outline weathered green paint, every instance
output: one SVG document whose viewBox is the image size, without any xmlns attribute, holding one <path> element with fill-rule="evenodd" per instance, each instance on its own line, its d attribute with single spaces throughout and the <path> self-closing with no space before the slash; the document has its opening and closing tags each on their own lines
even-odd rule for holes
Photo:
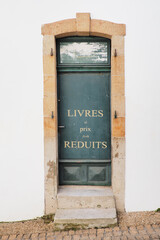
<svg viewBox="0 0 160 240">
<path fill-rule="evenodd" d="M 68 65 L 64 66 L 58 66 L 57 68 L 58 72 L 110 72 L 111 70 L 111 69 L 108 65 L 105 69 L 104 66 L 91 65 L 89 66 L 90 65 L 84 66 L 80 66 L 74 65 L 76 66 L 70 65 L 66 66 Z"/>
<path fill-rule="evenodd" d="M 59 158 L 60 180 L 60 184 L 101 185 L 111 185 L 111 165 L 110 161 L 111 157 L 111 141 L 110 118 L 110 78 L 109 65 L 106 72 L 100 71 L 94 72 L 92 71 L 95 67 L 95 61 L 90 72 L 83 71 L 83 69 L 88 69 L 88 57 L 87 62 L 78 67 L 81 67 L 80 71 L 75 72 L 70 69 L 76 66 L 72 63 L 68 68 L 66 72 L 62 70 L 58 74 L 58 110 L 59 140 Z"/>
</svg>

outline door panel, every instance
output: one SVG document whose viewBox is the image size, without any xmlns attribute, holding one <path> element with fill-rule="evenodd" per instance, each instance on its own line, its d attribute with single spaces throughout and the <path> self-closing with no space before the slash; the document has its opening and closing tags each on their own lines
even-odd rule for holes
<svg viewBox="0 0 160 240">
<path fill-rule="evenodd" d="M 59 104 L 58 109 L 59 113 L 58 117 L 59 133 L 59 150 L 60 184 L 69 184 L 110 185 L 110 174 L 111 144 L 110 121 L 110 72 L 98 73 L 88 73 L 84 72 L 78 73 L 58 73 L 58 94 Z"/>
<path fill-rule="evenodd" d="M 61 160 L 59 164 L 60 180 L 60 184 L 66 185 L 111 185 L 111 166 L 110 162 L 102 163 L 92 163 L 92 161 L 85 163 L 77 162 L 76 159 L 73 163 L 67 162 L 61 162 Z"/>
</svg>

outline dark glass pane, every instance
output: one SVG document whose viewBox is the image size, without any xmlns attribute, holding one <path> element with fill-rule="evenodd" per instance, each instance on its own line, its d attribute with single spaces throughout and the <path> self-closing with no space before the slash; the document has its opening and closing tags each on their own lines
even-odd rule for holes
<svg viewBox="0 0 160 240">
<path fill-rule="evenodd" d="M 107 42 L 60 42 L 60 64 L 83 64 L 81 63 L 88 64 L 104 64 L 108 62 L 107 47 Z"/>
</svg>

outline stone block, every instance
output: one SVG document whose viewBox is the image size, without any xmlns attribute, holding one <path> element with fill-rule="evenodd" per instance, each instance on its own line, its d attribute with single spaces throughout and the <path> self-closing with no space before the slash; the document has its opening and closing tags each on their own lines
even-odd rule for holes
<svg viewBox="0 0 160 240">
<path fill-rule="evenodd" d="M 9 236 L 8 240 L 15 240 L 17 235 L 16 234 L 14 235 L 9 235 Z M 2 238 L 3 238 L 3 237 L 2 236 Z M 6 237 L 6 239 L 7 239 L 7 238 Z"/>
<path fill-rule="evenodd" d="M 57 155 L 58 149 L 57 137 L 51 138 L 52 137 L 48 138 L 44 138 L 44 167 L 45 173 L 44 171 L 45 179 L 45 212 L 46 214 L 53 213 L 57 207 L 57 200 L 56 200 L 55 199 L 57 194 L 58 180 L 58 153 Z M 56 206 L 55 204 L 55 200 L 56 202 Z"/>
<path fill-rule="evenodd" d="M 116 57 L 112 56 L 111 59 L 111 76 L 114 75 L 123 75 L 124 77 L 124 56 L 118 56 Z"/>
<path fill-rule="evenodd" d="M 57 166 L 58 156 L 57 151 L 58 153 L 58 148 L 57 137 L 45 137 L 44 140 L 44 166 L 45 173 L 44 171 L 45 177 L 45 181 L 48 185 L 48 179 L 52 178 L 52 189 L 54 185 L 55 190 L 56 192 L 56 185 L 57 184 L 53 183 L 57 181 L 57 176 L 58 176 L 57 171 Z M 46 187 L 48 190 L 47 186 L 46 184 Z M 56 176 L 56 179 L 53 178 L 55 178 Z"/>
<path fill-rule="evenodd" d="M 52 161 L 56 163 L 57 163 L 57 156 L 58 158 L 57 153 L 58 148 L 57 145 L 58 145 L 57 142 L 57 137 L 52 137 L 54 138 L 49 137 L 51 138 L 44 138 L 44 156 L 45 168 L 46 166 L 48 170 L 48 162 Z"/>
<path fill-rule="evenodd" d="M 43 58 L 43 70 L 44 76 L 49 75 L 51 75 L 56 76 L 57 72 L 56 74 L 56 64 L 54 56 L 46 55 L 44 55 Z"/>
<path fill-rule="evenodd" d="M 92 19 L 91 22 L 91 26 L 90 35 L 106 37 L 110 38 L 114 35 L 119 35 L 124 36 L 126 33 L 125 25 L 123 24 L 118 24 L 107 21 L 102 20 Z"/>
<path fill-rule="evenodd" d="M 124 212 L 125 210 L 125 191 L 124 193 L 122 189 L 120 192 L 116 192 L 114 193 L 116 205 L 116 210 L 119 212 Z"/>
<path fill-rule="evenodd" d="M 111 99 L 111 108 L 112 116 L 114 119 L 115 111 L 116 111 L 118 119 L 119 118 L 125 117 L 125 96 L 112 96 Z"/>
<path fill-rule="evenodd" d="M 124 75 L 112 75 L 111 78 L 111 83 L 112 81 L 111 88 L 111 93 L 112 97 L 114 95 L 125 95 L 125 79 Z"/>
<path fill-rule="evenodd" d="M 52 121 L 56 121 L 55 120 L 57 117 L 57 112 L 56 105 L 57 107 L 56 101 L 56 97 L 44 97 L 43 102 L 43 112 L 44 118 L 51 118 L 52 114 L 53 111 L 53 117 Z"/>
<path fill-rule="evenodd" d="M 86 208 L 84 209 L 96 208 L 101 209 L 101 208 L 105 209 L 110 208 L 115 208 L 115 203 L 113 193 L 111 188 L 109 187 L 104 187 L 84 186 L 60 186 L 58 192 L 58 208 L 61 209 L 73 209 L 71 208 L 78 209 Z"/>
<path fill-rule="evenodd" d="M 115 207 L 115 203 L 114 198 L 110 196 L 108 197 L 101 196 L 91 197 L 76 197 L 71 196 L 67 197 L 66 196 L 64 197 L 59 197 L 58 200 L 58 208 L 67 209 L 72 209 L 72 208 L 76 209 L 80 208 L 80 209 L 84 208 L 88 209 L 89 208 L 95 208 L 93 209 L 99 208 L 97 209 L 103 208 L 107 209 L 108 208 L 113 208 Z"/>
<path fill-rule="evenodd" d="M 117 56 L 124 56 L 124 37 L 122 36 L 112 36 L 112 42 L 111 55 L 114 56 L 115 52 L 115 50 L 116 48 Z"/>
<path fill-rule="evenodd" d="M 77 31 L 77 35 L 82 36 L 89 36 L 90 28 L 90 13 L 77 13 L 76 16 Z"/>
<path fill-rule="evenodd" d="M 45 117 L 44 120 L 44 137 L 55 137 L 57 134 L 57 121 L 56 117 L 55 119 L 53 119 L 50 117 Z"/>
<path fill-rule="evenodd" d="M 57 86 L 56 77 L 52 75 L 50 76 L 49 74 L 48 76 L 44 76 L 43 89 L 44 87 L 44 97 L 56 97 L 57 95 Z"/>
<path fill-rule="evenodd" d="M 121 191 L 121 188 L 124 187 L 124 183 L 125 167 L 125 162 L 124 158 L 113 158 L 112 161 L 112 185 L 114 186 L 116 185 L 117 190 L 120 191 Z"/>
<path fill-rule="evenodd" d="M 47 183 L 45 180 L 45 186 L 48 188 L 45 188 L 45 214 L 54 214 L 56 212 L 57 206 L 57 197 L 56 199 L 55 194 L 54 187 L 55 183 L 53 183 L 53 179 L 47 179 Z"/>
<path fill-rule="evenodd" d="M 118 211 L 124 211 L 124 205 L 125 187 L 125 159 L 123 158 L 114 158 L 113 156 L 112 163 L 112 185 L 113 193 L 115 197 L 116 201 L 116 207 Z"/>
<path fill-rule="evenodd" d="M 75 224 L 84 229 L 91 228 L 100 228 L 109 226 L 113 224 L 113 225 L 117 224 L 116 210 L 115 208 L 111 208 L 109 209 L 57 209 L 54 220 L 57 227 L 61 228 L 62 229 L 66 227 L 64 226 L 70 224 L 68 225 Z"/>
<path fill-rule="evenodd" d="M 124 137 L 120 138 L 117 138 L 113 137 L 112 140 L 112 158 L 116 159 L 116 158 L 120 159 L 123 158 L 124 160 L 125 156 L 125 139 Z"/>
<path fill-rule="evenodd" d="M 55 41 L 55 37 L 51 35 L 45 35 L 43 38 L 43 55 L 50 55 L 51 53 L 51 47 L 53 50 L 53 55 L 56 55 Z"/>
<path fill-rule="evenodd" d="M 125 118 L 123 117 L 120 117 L 116 118 L 112 118 L 112 137 L 125 137 Z"/>
<path fill-rule="evenodd" d="M 76 19 L 68 19 L 66 20 L 58 21 L 56 22 L 43 25 L 42 24 L 41 31 L 42 35 L 53 35 L 59 37 L 63 37 L 68 36 L 75 35 L 77 30 L 76 25 Z"/>
</svg>

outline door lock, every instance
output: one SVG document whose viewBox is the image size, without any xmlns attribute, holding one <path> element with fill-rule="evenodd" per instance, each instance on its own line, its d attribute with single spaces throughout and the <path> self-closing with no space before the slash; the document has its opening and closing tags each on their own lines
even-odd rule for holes
<svg viewBox="0 0 160 240">
<path fill-rule="evenodd" d="M 64 126 L 58 126 L 59 129 L 64 129 L 66 127 Z"/>
</svg>

